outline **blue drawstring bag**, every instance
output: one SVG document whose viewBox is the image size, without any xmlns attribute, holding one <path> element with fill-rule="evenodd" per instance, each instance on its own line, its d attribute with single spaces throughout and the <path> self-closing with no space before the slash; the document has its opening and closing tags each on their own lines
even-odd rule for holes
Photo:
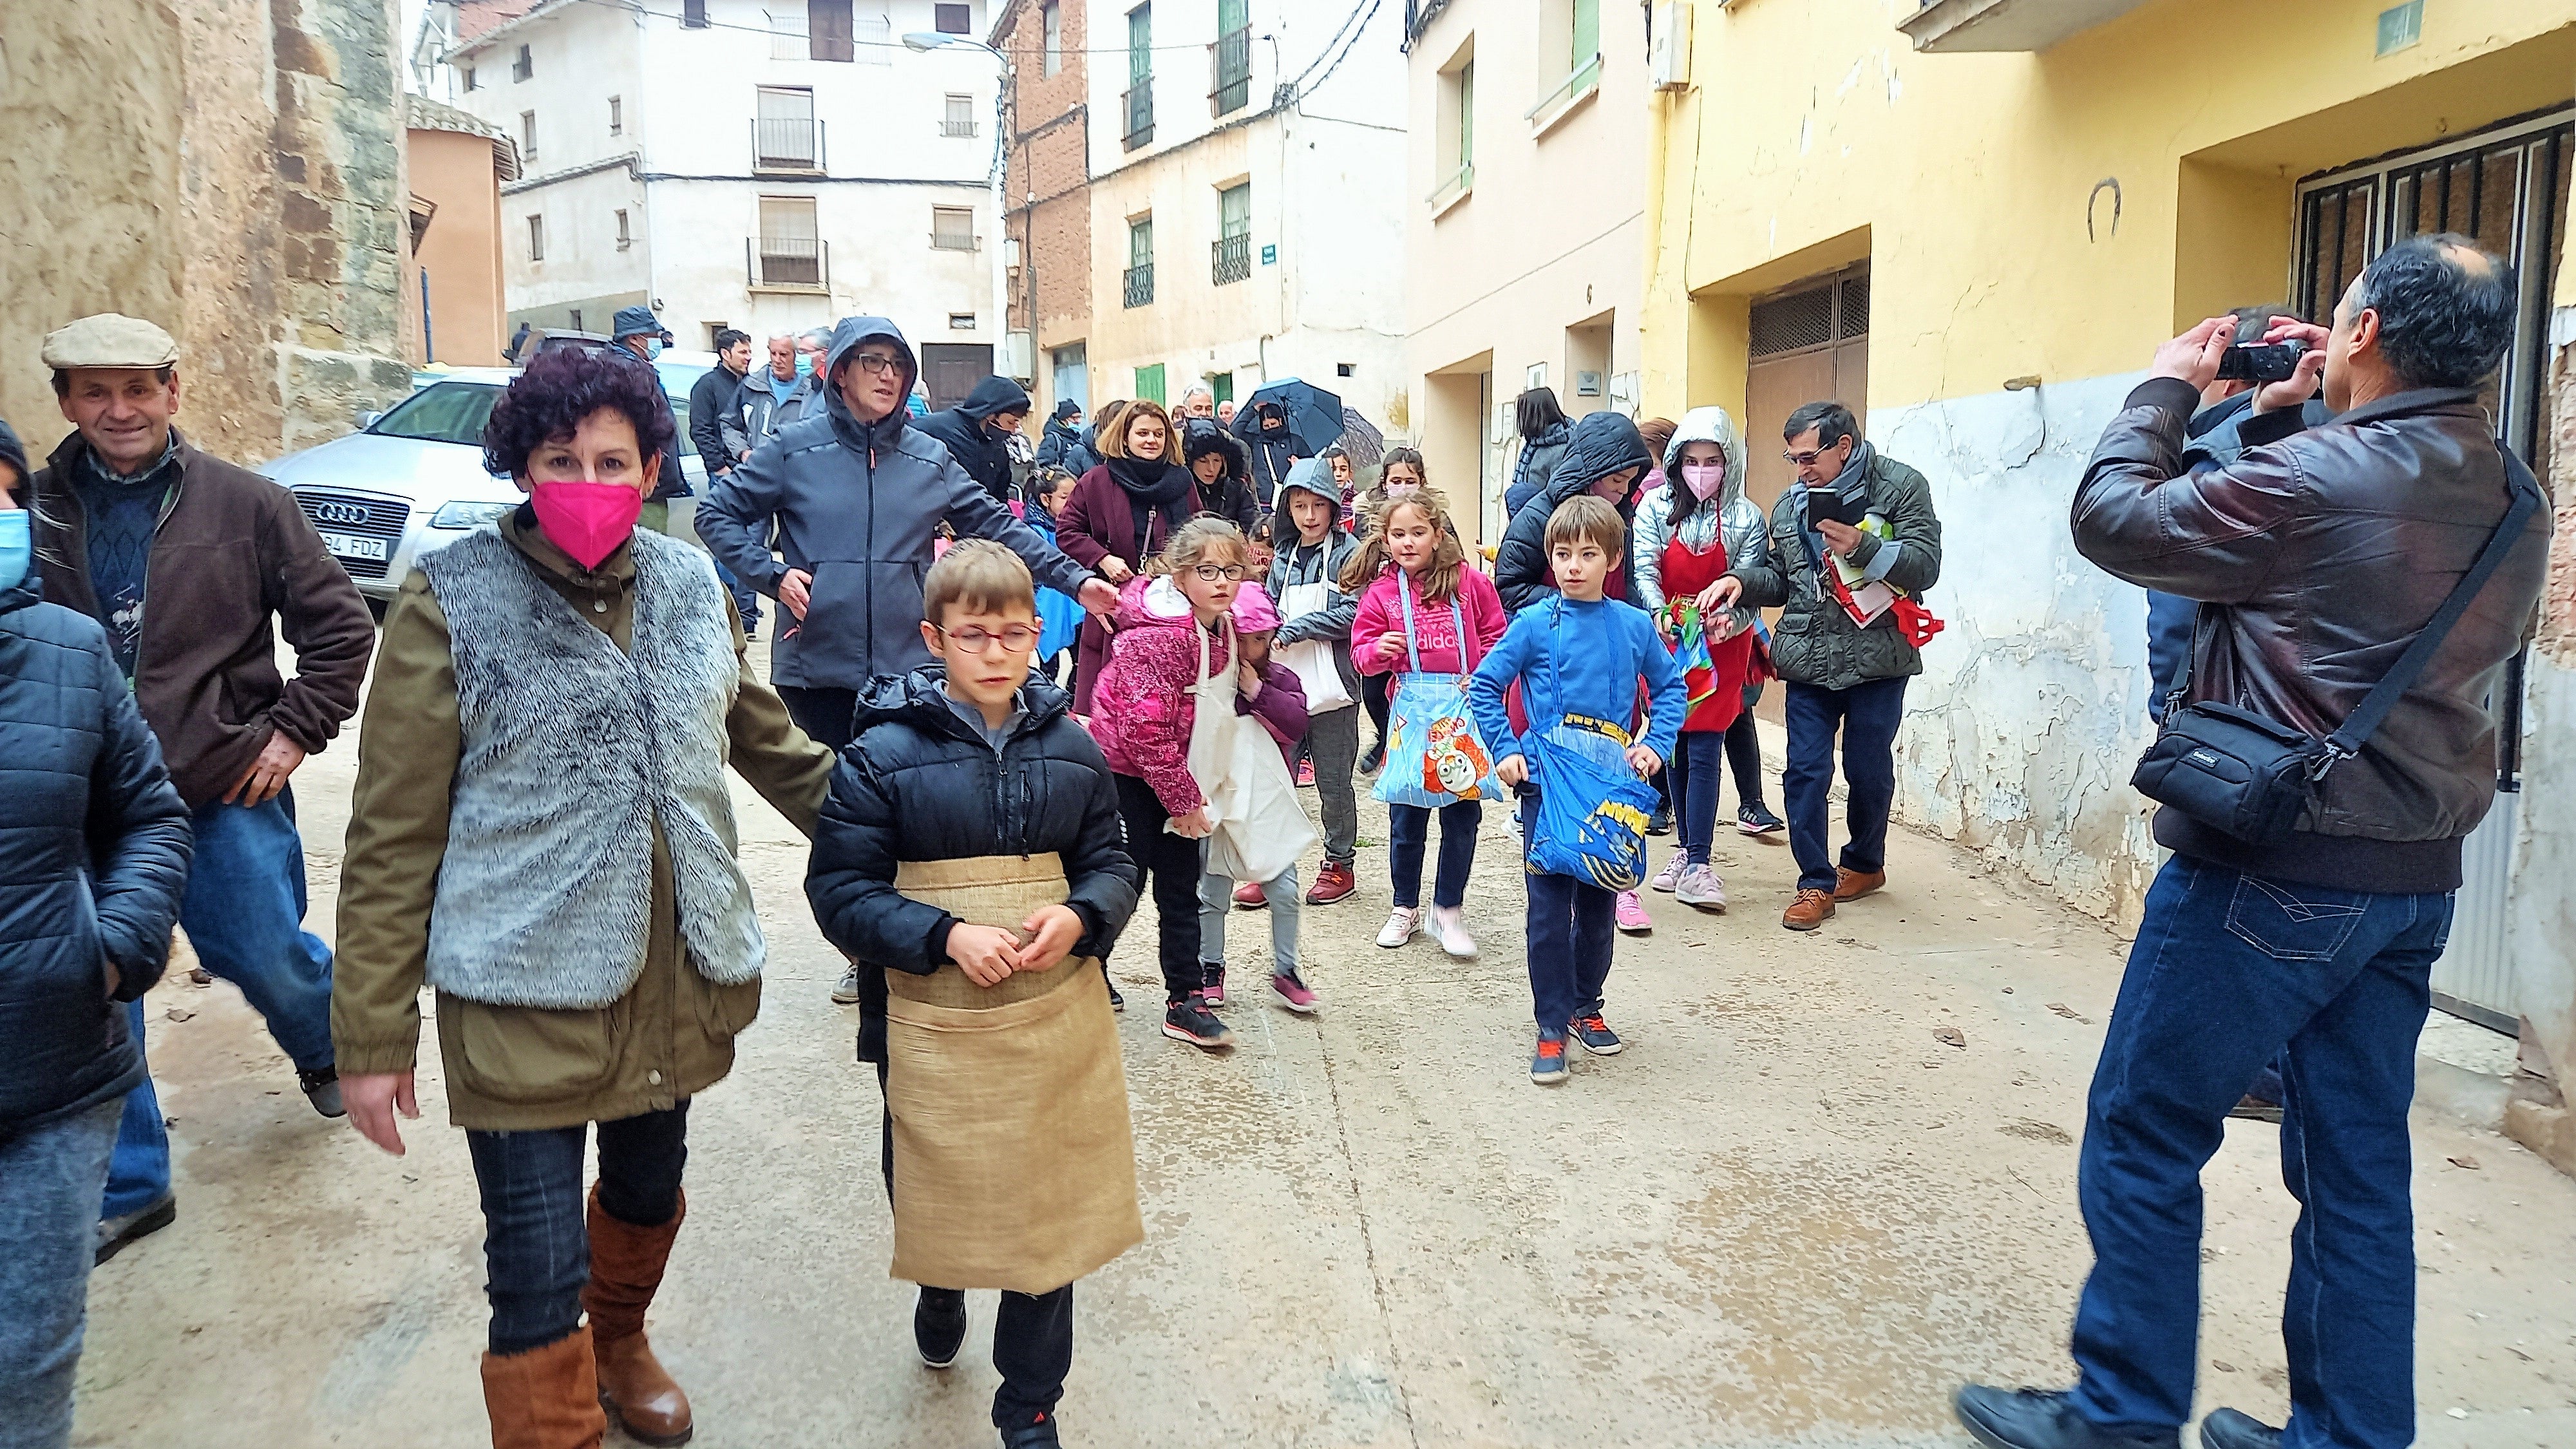
<svg viewBox="0 0 2576 1449">
<path fill-rule="evenodd" d="M 1624 755 L 1634 739 L 1620 723 L 1592 716 L 1564 714 L 1557 725 L 1532 733 L 1531 779 L 1538 789 L 1538 803 L 1526 836 L 1525 867 L 1529 873 L 1565 875 L 1609 891 L 1635 890 L 1645 877 L 1647 824 L 1659 798 L 1653 785 L 1632 770 Z M 1552 675 L 1557 672 L 1558 648 L 1552 638 L 1550 661 Z M 1559 676 L 1556 703 L 1564 699 Z M 1561 622 L 1561 599 L 1553 619 Z"/>
</svg>

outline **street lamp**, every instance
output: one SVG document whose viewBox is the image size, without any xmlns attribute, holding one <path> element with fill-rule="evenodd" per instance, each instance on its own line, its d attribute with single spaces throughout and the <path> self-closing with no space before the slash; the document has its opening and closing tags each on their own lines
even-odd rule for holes
<svg viewBox="0 0 2576 1449">
<path fill-rule="evenodd" d="M 1001 339 L 995 356 L 1006 365 L 1009 345 L 1007 268 L 1004 253 L 1007 240 L 1007 214 L 1005 183 L 1008 100 L 1015 71 L 1010 59 L 996 48 L 965 36 L 941 32 L 906 32 L 900 42 L 910 52 L 925 54 L 945 48 L 962 48 L 981 51 L 993 57 L 999 65 L 995 115 L 996 131 L 989 177 L 997 234 L 992 252 L 992 276 L 995 324 Z M 1034 311 L 1032 315 L 1032 356 L 1027 366 L 1034 375 Z"/>
</svg>

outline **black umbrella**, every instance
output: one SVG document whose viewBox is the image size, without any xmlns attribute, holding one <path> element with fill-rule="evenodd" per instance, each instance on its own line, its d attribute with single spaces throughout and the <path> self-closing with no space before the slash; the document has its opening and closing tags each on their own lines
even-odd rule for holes
<svg viewBox="0 0 2576 1449">
<path fill-rule="evenodd" d="M 1292 377 L 1270 383 L 1253 392 L 1243 407 L 1253 411 L 1266 404 L 1278 408 L 1284 415 L 1291 437 L 1292 450 L 1300 457 L 1314 457 L 1340 437 L 1344 429 L 1342 401 L 1338 396 Z"/>
<path fill-rule="evenodd" d="M 1342 412 L 1343 430 L 1339 442 L 1351 458 L 1355 468 L 1377 467 L 1383 460 L 1385 449 L 1383 434 L 1356 409 L 1345 407 Z"/>
</svg>

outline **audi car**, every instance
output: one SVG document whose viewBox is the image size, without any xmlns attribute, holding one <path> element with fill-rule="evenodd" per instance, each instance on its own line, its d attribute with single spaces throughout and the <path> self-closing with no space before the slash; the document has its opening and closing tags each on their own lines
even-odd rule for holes
<svg viewBox="0 0 2576 1449">
<path fill-rule="evenodd" d="M 505 368 L 452 368 L 422 375 L 414 393 L 344 438 L 275 459 L 259 471 L 289 489 L 330 550 L 380 615 L 418 558 L 515 508 L 523 499 L 511 480 L 486 474 L 482 464 L 482 436 L 494 404 L 517 371 Z M 707 366 L 690 361 L 666 360 L 656 365 L 679 426 L 684 476 L 702 493 L 706 474 L 688 439 L 688 391 Z M 673 530 L 686 533 L 693 498 L 672 499 Z"/>
</svg>

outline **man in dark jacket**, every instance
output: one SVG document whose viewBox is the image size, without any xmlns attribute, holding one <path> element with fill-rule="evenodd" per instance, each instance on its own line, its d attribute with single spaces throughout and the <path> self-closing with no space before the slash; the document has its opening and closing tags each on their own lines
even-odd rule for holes
<svg viewBox="0 0 2576 1449">
<path fill-rule="evenodd" d="M 1079 424 L 1083 411 L 1080 404 L 1070 397 L 1059 400 L 1044 430 L 1036 455 L 1036 463 L 1041 468 L 1055 467 L 1079 474 L 1069 463 L 1070 456 L 1081 444 Z"/>
<path fill-rule="evenodd" d="M 617 309 L 612 324 L 612 346 L 651 369 L 672 338 L 649 306 L 639 304 Z M 639 525 L 656 532 L 668 533 L 669 500 L 693 494 L 682 469 L 678 429 L 674 427 L 672 443 L 664 450 L 653 495 L 648 499 Z M 715 454 L 700 453 L 702 461 L 710 471 L 721 459 L 721 450 Z M 661 394 L 658 369 L 655 373 L 656 387 L 668 409 L 667 394 Z M 697 447 L 692 420 L 691 445 Z"/>
<path fill-rule="evenodd" d="M 959 405 L 920 417 L 912 426 L 942 442 L 960 467 L 998 502 L 1007 506 L 1012 494 L 1008 437 L 1019 430 L 1032 404 L 1027 392 L 1013 379 L 993 374 L 979 381 Z"/>
<path fill-rule="evenodd" d="M 1878 596 L 1889 590 L 1917 597 L 1936 583 L 1941 569 L 1941 528 L 1924 475 L 1860 440 L 1854 415 L 1840 403 L 1818 401 L 1794 410 L 1784 426 L 1786 453 L 1800 486 L 1785 490 L 1775 504 L 1759 556 L 1731 561 L 1718 606 L 1784 607 L 1770 643 L 1775 666 L 1784 682 L 1788 744 L 1783 783 L 1793 853 L 1800 868 L 1797 894 L 1781 921 L 1788 930 L 1813 931 L 1842 904 L 1866 896 L 1885 885 L 1884 849 L 1895 784 L 1893 745 L 1902 717 L 1906 680 L 1922 671 L 1919 651 L 1900 628 L 1899 610 Z M 1839 731 L 1849 839 L 1838 860 L 1830 853 L 1829 794 Z M 1843 603 L 1842 592 L 1881 605 L 1865 625 Z M 1856 526 L 1819 514 L 1837 510 L 1866 517 Z"/>
<path fill-rule="evenodd" d="M 711 480 L 728 475 L 747 448 L 737 450 L 725 424 L 734 414 L 751 362 L 751 340 L 748 333 L 728 327 L 719 331 L 714 339 L 717 365 L 701 375 L 691 387 L 689 406 L 689 432 L 693 446 Z M 719 563 L 717 572 L 733 598 L 747 636 L 756 632 L 759 616 L 758 595 Z"/>
<path fill-rule="evenodd" d="M 1126 848 L 1113 778 L 1097 744 L 1069 715 L 1069 696 L 1029 671 L 1038 629 L 1030 576 L 992 543 L 969 541 L 950 551 L 929 578 L 921 638 L 944 661 L 875 682 L 858 707 L 857 735 L 836 770 L 815 837 L 806 890 L 824 936 L 870 969 L 862 970 L 860 1057 L 876 1065 L 882 1089 L 902 1074 L 940 1070 L 917 1051 L 889 1063 L 886 970 L 933 977 L 952 962 L 973 986 L 990 990 L 1016 974 L 1077 969 L 1065 963 L 1105 958 L 1136 908 L 1139 873 Z M 1010 1449 L 1051 1449 L 1059 1443 L 1053 1418 L 1073 1352 L 1073 1282 L 1045 1292 L 1003 1292 L 995 1326 L 994 1361 L 1002 1376 L 991 1414 Z M 1062 895 L 1010 930 L 972 923 L 897 887 L 905 863 L 1024 862 L 1041 855 L 1061 861 Z M 1118 1053 L 1097 983 L 1049 980 L 1045 999 L 1090 992 L 1093 1000 L 1056 1011 L 1047 1038 L 1015 1061 L 1039 1095 Z M 1035 1153 L 1019 1133 L 1036 1129 L 1090 1140 L 1107 1135 L 1078 1098 L 1049 1100 L 1024 1121 L 979 1120 L 975 1143 L 925 1142 L 932 1153 Z M 922 1284 L 914 1313 L 916 1346 L 924 1363 L 942 1369 L 955 1360 L 967 1327 L 963 1290 Z M 890 1199 L 894 1198 L 896 1161 L 891 1105 L 881 1121 L 881 1162 Z M 1032 1201 L 1063 1202 L 1067 1183 L 1030 1183 Z M 982 1262 L 1008 1258 L 1010 1249 L 989 1239 L 976 1247 Z M 974 1238 L 979 1226 L 942 1221 L 930 1230 Z M 1013 1204 L 996 1204 L 992 1218 L 1013 1222 Z M 1115 1152 L 1126 1153 L 1122 1099 Z M 1094 1031 L 1082 1031 L 1086 1003 Z"/>
<path fill-rule="evenodd" d="M 1633 421 L 1607 408 L 1585 416 L 1573 430 L 1567 449 L 1545 487 L 1514 511 L 1495 556 L 1495 584 L 1506 608 L 1515 613 L 1557 591 L 1544 542 L 1548 520 L 1558 506 L 1587 490 L 1618 508 L 1624 523 L 1633 515 L 1636 480 L 1653 465 L 1651 454 Z M 1605 590 L 1608 597 L 1628 599 L 1628 552 L 1622 549 Z"/>
<path fill-rule="evenodd" d="M 301 1089 L 322 1116 L 342 1115 L 329 1022 L 331 950 L 302 926 L 307 890 L 289 776 L 354 714 L 375 636 L 372 618 L 356 588 L 287 491 L 268 479 L 203 454 L 171 425 L 181 399 L 174 340 L 149 321 L 102 313 L 50 333 L 42 349 L 64 417 L 76 427 L 33 480 L 36 552 L 48 597 L 101 622 L 182 798 L 194 813 L 195 863 L 180 914 L 201 965 L 240 988 L 294 1064 Z M 167 1222 L 174 1213 L 163 1119 L 147 1079 L 132 1094 L 107 1197 L 108 1251 Z M 296 651 L 296 676 L 282 680 L 274 660 L 279 631 Z"/>
<path fill-rule="evenodd" d="M 2282 1175 L 2300 1201 L 2284 1318 L 2292 1423 L 2285 1433 L 2223 1408 L 2201 1424 L 2208 1449 L 2304 1444 L 2400 1446 L 2415 1440 L 2415 1267 L 2407 1117 L 2432 965 L 2445 949 L 2465 838 L 2496 796 L 2495 695 L 2530 626 L 2547 567 L 2549 512 L 2543 506 L 2412 686 L 2357 755 L 2335 762 L 2287 841 L 2254 845 L 2161 809 L 2154 834 L 2174 852 L 2151 889 L 2089 1099 L 2077 1182 L 2097 1261 L 2078 1304 L 2071 1342 L 2080 1380 L 2065 1394 L 1963 1388 L 1956 1407 L 1984 1443 L 2018 1449 L 2172 1447 L 2193 1406 L 2201 1265 L 2199 1175 L 2246 1078 L 2278 1054 L 2286 1061 Z M 2184 467 L 2185 422 L 2230 340 L 2234 318 L 2214 318 L 2167 345 L 2099 442 L 2071 507 L 2077 549 L 2120 578 L 2220 606 L 2196 648 L 2189 698 L 2230 704 L 2317 737 L 2339 727 L 2465 576 L 2520 490 L 2477 395 L 2514 337 L 2517 292 L 2511 270 L 2461 236 L 2411 237 L 2379 255 L 2338 303 L 2331 331 L 2293 323 L 2271 331 L 2312 344 L 2291 380 L 2259 389 L 2234 463 L 2196 473 Z M 2334 422 L 2307 427 L 2301 406 L 2321 381 Z"/>
<path fill-rule="evenodd" d="M 0 883 L 0 1174 L 0 1395 L 12 1443 L 68 1443 L 88 1275 L 97 1251 L 95 1223 L 126 1096 L 146 1078 L 142 1052 L 129 1017 L 164 970 L 190 853 L 189 817 L 96 620 L 41 600 L 21 450 L 12 430 L 0 423 L 0 774 Z"/>
<path fill-rule="evenodd" d="M 1297 456 L 1296 445 L 1283 410 L 1276 402 L 1257 400 L 1237 413 L 1230 430 L 1248 446 L 1251 479 L 1260 507 L 1265 513 L 1275 506 L 1276 493 Z"/>
</svg>

